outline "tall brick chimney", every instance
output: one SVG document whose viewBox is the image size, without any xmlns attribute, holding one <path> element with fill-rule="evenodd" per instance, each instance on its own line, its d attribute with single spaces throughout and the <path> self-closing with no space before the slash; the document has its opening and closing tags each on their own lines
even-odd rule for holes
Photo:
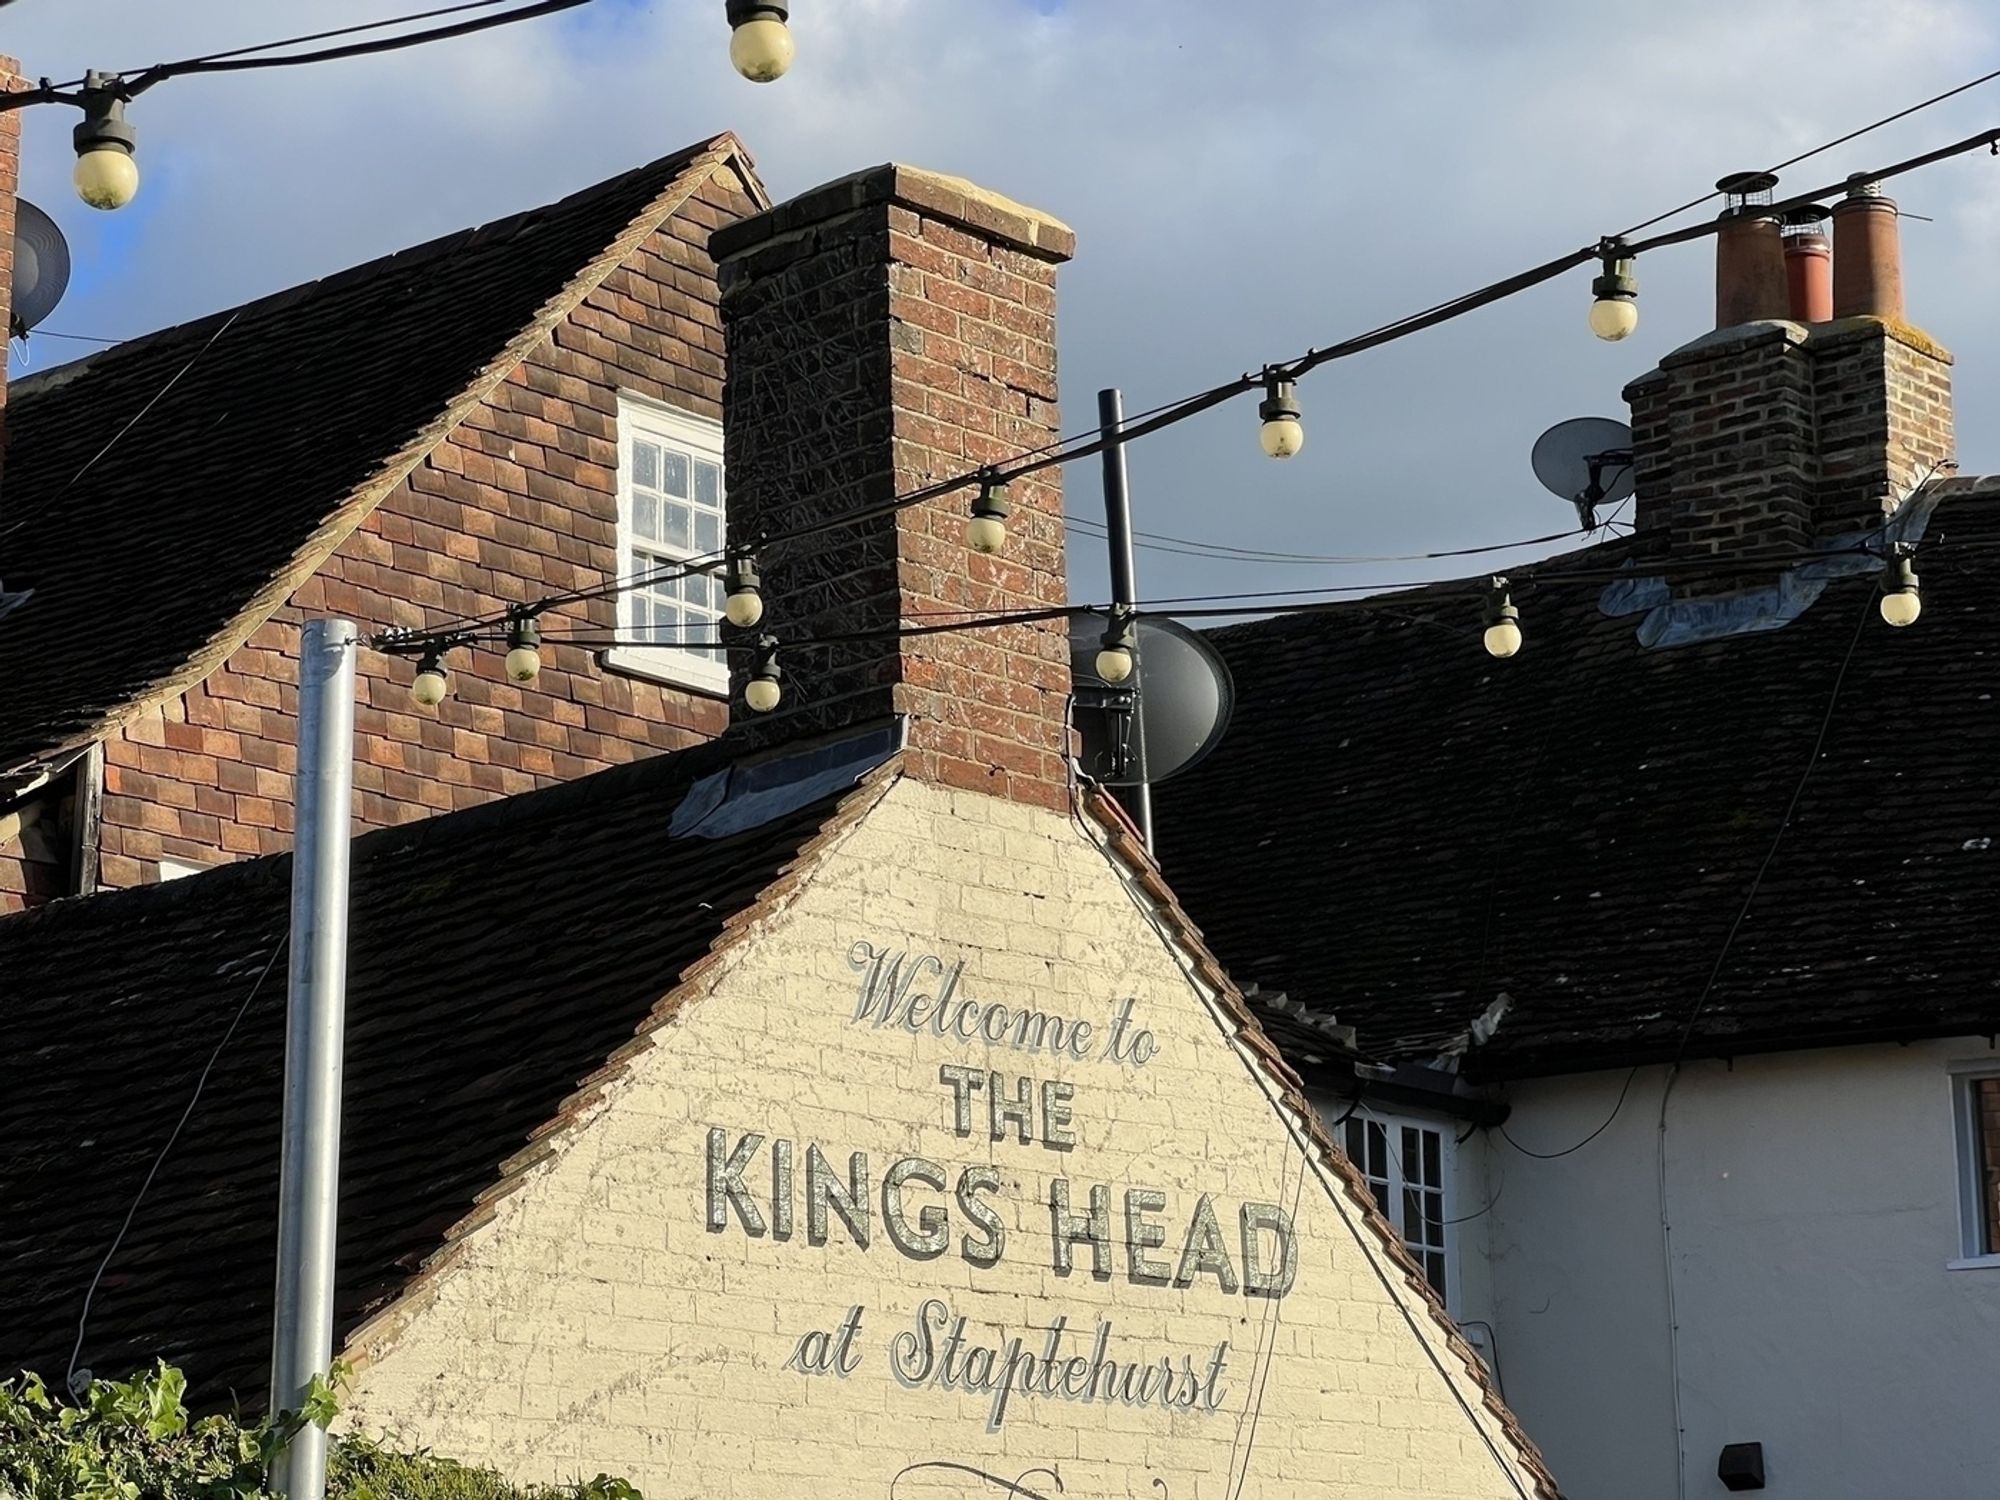
<svg viewBox="0 0 2000 1500">
<path fill-rule="evenodd" d="M 1820 267 L 1827 251 L 1820 236 L 1795 236 L 1790 290 L 1778 223 L 1754 204 L 1733 198 L 1717 246 L 1719 327 L 1669 354 L 1624 390 L 1633 418 L 1638 529 L 1666 556 L 1679 560 L 1801 549 L 1818 539 L 1878 524 L 1953 448 L 1948 352 L 1904 320 L 1895 206 L 1871 184 L 1857 181 L 1833 212 L 1830 290 Z M 1763 192 L 1768 203 L 1768 181 L 1745 174 L 1724 182 Z M 1702 593 L 1730 586 L 1727 579 L 1689 585 Z M 1741 226 L 1752 219 L 1765 226 L 1753 241 Z"/>
<path fill-rule="evenodd" d="M 1073 253 L 1074 235 L 1060 222 L 958 179 L 889 164 L 817 188 L 712 236 L 729 355 L 724 404 L 731 546 L 740 546 L 911 493 L 930 483 L 1052 443 L 1057 436 L 1054 270 Z M 900 714 L 907 721 L 910 768 L 928 779 L 1055 808 L 1066 803 L 1068 644 L 1063 620 L 786 650 L 783 704 L 748 732 L 796 737 Z M 942 611 L 1010 612 L 1062 606 L 1066 598 L 1060 481 L 1055 469 L 1011 483 L 1005 553 L 974 554 L 964 540 L 972 487 L 808 538 L 758 548 L 768 626 L 777 635 L 844 636 L 936 621 Z M 733 661 L 739 688 L 748 663 Z"/>
</svg>

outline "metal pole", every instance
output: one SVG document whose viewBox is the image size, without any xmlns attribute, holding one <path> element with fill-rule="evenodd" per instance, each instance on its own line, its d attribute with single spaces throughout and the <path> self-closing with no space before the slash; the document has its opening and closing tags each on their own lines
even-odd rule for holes
<svg viewBox="0 0 2000 1500">
<path fill-rule="evenodd" d="M 1102 451 L 1102 472 L 1113 604 L 1132 605 L 1137 598 L 1125 449 L 1123 444 L 1108 443 Z M 1129 794 L 1131 809 L 1149 855 L 1154 845 L 1150 788 L 1145 778 L 1147 765 L 1143 721 L 1135 706 L 1132 728 L 1132 747 L 1141 778 L 1135 786 L 1123 790 Z M 1123 428 L 1122 393 L 1115 387 L 1097 393 L 1101 433 L 1106 439 L 1115 436 Z M 1133 682 L 1136 702 L 1143 693 L 1143 659 L 1135 639 Z"/>
<path fill-rule="evenodd" d="M 349 621 L 320 619 L 304 625 L 301 646 L 294 852 L 275 1317 L 270 1404 L 273 1411 L 299 1409 L 313 1380 L 330 1371 L 343 1064 L 356 629 Z M 308 1423 L 273 1466 L 272 1487 L 290 1500 L 324 1500 L 327 1434 Z"/>
</svg>

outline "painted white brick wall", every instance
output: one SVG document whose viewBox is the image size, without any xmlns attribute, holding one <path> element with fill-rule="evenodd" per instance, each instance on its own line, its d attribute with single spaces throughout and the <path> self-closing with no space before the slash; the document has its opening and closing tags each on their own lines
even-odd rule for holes
<svg viewBox="0 0 2000 1500">
<path fill-rule="evenodd" d="M 351 1422 L 530 1479 L 624 1473 L 656 1500 L 745 1496 L 885 1500 L 898 1470 L 926 1459 L 968 1463 L 1010 1478 L 1035 1465 L 1059 1466 L 1068 1496 L 1172 1499 L 1515 1495 L 1489 1447 L 1511 1450 L 1422 1308 L 1414 1335 L 1343 1221 L 1357 1206 L 1333 1195 L 1124 874 L 1093 840 L 1061 816 L 903 779 L 826 852 L 802 891 L 729 956 L 582 1128 L 473 1237 L 424 1305 L 364 1345 Z M 1015 1393 L 996 1432 L 989 1395 L 899 1384 L 888 1347 L 932 1297 L 970 1319 L 967 1340 L 1043 1346 L 1053 1317 L 1069 1319 L 1062 1355 L 1088 1354 L 1100 1319 L 1112 1322 L 1112 1358 L 1190 1357 L 1202 1373 L 1219 1342 L 1229 1345 L 1218 1410 L 1167 1410 Z M 1063 1061 L 856 1023 L 855 941 L 967 962 L 960 995 L 1090 1019 L 1098 1056 Z M 1209 1275 L 1181 1290 L 1126 1278 L 1123 1190 L 1133 1184 L 1166 1193 L 1164 1260 L 1175 1261 L 1197 1198 L 1212 1193 L 1232 1259 L 1241 1262 L 1236 1206 L 1245 1199 L 1296 1206 L 1297 1283 L 1282 1300 L 1223 1294 Z M 930 1261 L 905 1257 L 883 1231 L 880 1180 L 892 1160 L 915 1153 L 956 1174 L 976 1162 L 996 1168 L 1007 1246 L 997 1266 L 975 1267 L 957 1253 L 967 1223 L 949 1197 L 912 1183 L 908 1211 L 941 1201 L 951 1214 L 952 1248 Z M 706 1228 L 707 1134 L 711 1126 L 794 1141 L 797 1218 L 789 1241 Z M 1073 1082 L 1073 1150 L 992 1140 L 976 1107 L 970 1137 L 956 1135 L 945 1062 Z M 866 1150 L 875 1187 L 870 1249 L 858 1249 L 836 1217 L 825 1246 L 808 1245 L 803 1185 L 808 1141 L 844 1173 L 849 1152 Z M 1051 1270 L 1049 1182 L 1066 1176 L 1080 1210 L 1094 1182 L 1112 1185 L 1113 1278 L 1092 1280 L 1087 1246 L 1067 1278 Z M 854 1304 L 865 1308 L 856 1369 L 844 1378 L 785 1368 L 803 1334 L 834 1329 Z M 1101 1057 L 1114 1002 L 1126 996 L 1160 1050 L 1138 1070 Z M 896 1500 L 978 1493 L 965 1474 L 928 1468 L 903 1477 Z M 769 1141 L 745 1176 L 769 1216 Z"/>
</svg>

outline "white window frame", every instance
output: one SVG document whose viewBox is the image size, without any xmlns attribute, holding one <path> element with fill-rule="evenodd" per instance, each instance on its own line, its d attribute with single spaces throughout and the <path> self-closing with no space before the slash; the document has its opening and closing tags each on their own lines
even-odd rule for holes
<svg viewBox="0 0 2000 1500">
<path fill-rule="evenodd" d="M 213 865 L 162 855 L 157 862 L 157 873 L 160 883 L 202 873 L 214 867 Z"/>
<path fill-rule="evenodd" d="M 1402 1133 L 1405 1128 L 1436 1135 L 1439 1145 L 1439 1177 L 1441 1246 L 1436 1247 L 1443 1263 L 1444 1286 L 1440 1294 L 1448 1310 L 1454 1311 L 1460 1306 L 1460 1264 L 1458 1226 L 1453 1223 L 1457 1193 L 1457 1134 L 1452 1120 L 1415 1114 L 1389 1113 L 1372 1109 L 1365 1102 L 1332 1133 L 1343 1152 L 1349 1152 L 1350 1133 L 1356 1125 L 1382 1127 L 1386 1142 L 1386 1192 L 1390 1206 L 1383 1213 L 1420 1266 L 1424 1265 L 1423 1247 L 1411 1243 L 1405 1231 L 1405 1193 L 1410 1190 L 1404 1167 Z M 1376 1178 L 1366 1162 L 1353 1159 L 1349 1157 L 1372 1191 Z M 1345 1112 L 1345 1107 L 1328 1118 L 1329 1126 Z"/>
<path fill-rule="evenodd" d="M 1959 1204 L 1959 1240 L 1957 1256 L 1947 1262 L 1947 1270 L 2000 1270 L 2000 1250 L 1987 1251 L 1984 1244 L 1985 1216 L 1981 1131 L 1978 1115 L 1978 1082 L 2000 1077 L 2000 1059 L 1957 1062 L 1950 1066 L 1955 1165 Z"/>
<path fill-rule="evenodd" d="M 671 443 L 723 467 L 723 430 L 721 424 L 627 391 L 618 394 L 617 577 L 629 581 L 636 573 L 631 480 L 634 436 Z M 608 668 L 712 696 L 726 697 L 729 691 L 728 665 L 669 646 L 629 644 L 607 649 L 603 659 Z M 617 596 L 619 635 L 633 635 L 630 591 Z M 722 478 L 723 504 L 726 518 L 728 480 L 725 469 Z M 650 552 L 674 552 L 649 541 Z M 679 555 L 689 558 L 708 555 L 690 550 Z"/>
</svg>

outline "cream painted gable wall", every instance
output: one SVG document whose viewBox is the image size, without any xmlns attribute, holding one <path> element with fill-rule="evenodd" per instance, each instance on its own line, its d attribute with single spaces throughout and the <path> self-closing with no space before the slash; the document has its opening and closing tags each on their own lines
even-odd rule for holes
<svg viewBox="0 0 2000 1500">
<path fill-rule="evenodd" d="M 1146 900 L 1094 836 L 1058 815 L 900 779 L 824 850 L 799 889 L 732 945 L 595 1111 L 429 1282 L 423 1299 L 361 1334 L 353 1423 L 532 1479 L 623 1473 L 654 1499 L 737 1496 L 880 1500 L 1004 1493 L 954 1469 L 905 1467 L 948 1460 L 1012 1479 L 1035 1466 L 1060 1471 L 1066 1496 L 1222 1500 L 1226 1497 L 1499 1497 L 1534 1492 L 1533 1480 L 1443 1333 L 1365 1224 L 1357 1200 L 1321 1166 Z M 857 1021 L 856 943 L 966 965 L 952 1000 L 1030 1008 L 1093 1027 L 1079 1059 Z M 1298 1264 L 1287 1296 L 1245 1295 L 1244 1203 L 1278 1206 L 1291 1219 Z M 985 1085 L 966 1088 L 967 1134 L 943 1066 L 1032 1077 L 1034 1144 L 993 1138 Z M 831 1211 L 816 1245 L 805 1191 L 810 1143 L 845 1188 L 853 1152 L 868 1154 L 867 1249 Z M 1088 1214 L 1093 1184 L 1108 1185 L 1108 1278 L 1092 1275 L 1092 1246 L 1077 1243 L 1069 1275 L 1055 1270 L 1050 1194 L 1066 1178 L 1073 1213 Z M 1065 1399 L 1040 1387 L 1081 1386 L 1103 1323 L 1105 1357 L 1168 1367 L 1148 1404 Z M 884 1218 L 884 1176 L 909 1156 L 937 1164 L 947 1187 L 904 1182 L 902 1239 L 913 1242 L 939 1207 L 948 1217 L 947 1247 L 932 1259 L 900 1250 Z M 710 1130 L 721 1130 L 721 1168 L 757 1132 L 740 1184 L 765 1232 L 753 1235 L 726 1193 L 723 1229 L 710 1229 Z M 960 1387 L 1022 1350 L 998 1426 L 995 1394 L 937 1384 L 950 1323 L 965 1317 Z M 1157 1222 L 1167 1285 L 1130 1279 L 1126 1189 L 1159 1193 L 1138 1203 L 1141 1240 Z M 792 1222 L 777 1238 L 772 1189 L 777 1141 L 790 1142 Z M 1186 1287 L 1172 1284 L 1204 1194 L 1219 1233 L 1199 1233 Z M 1044 1086 L 1070 1117 L 1066 1150 L 1042 1143 Z M 998 1262 L 976 1219 L 983 1206 L 1005 1225 Z M 1107 1056 L 1115 1011 L 1130 999 L 1119 1062 Z M 860 1308 L 840 1375 L 797 1367 L 844 1361 L 840 1328 Z M 1275 1274 L 1277 1232 L 1255 1235 L 1266 1276 Z M 1067 1320 L 1052 1370 L 1042 1363 L 1056 1318 Z"/>
</svg>

